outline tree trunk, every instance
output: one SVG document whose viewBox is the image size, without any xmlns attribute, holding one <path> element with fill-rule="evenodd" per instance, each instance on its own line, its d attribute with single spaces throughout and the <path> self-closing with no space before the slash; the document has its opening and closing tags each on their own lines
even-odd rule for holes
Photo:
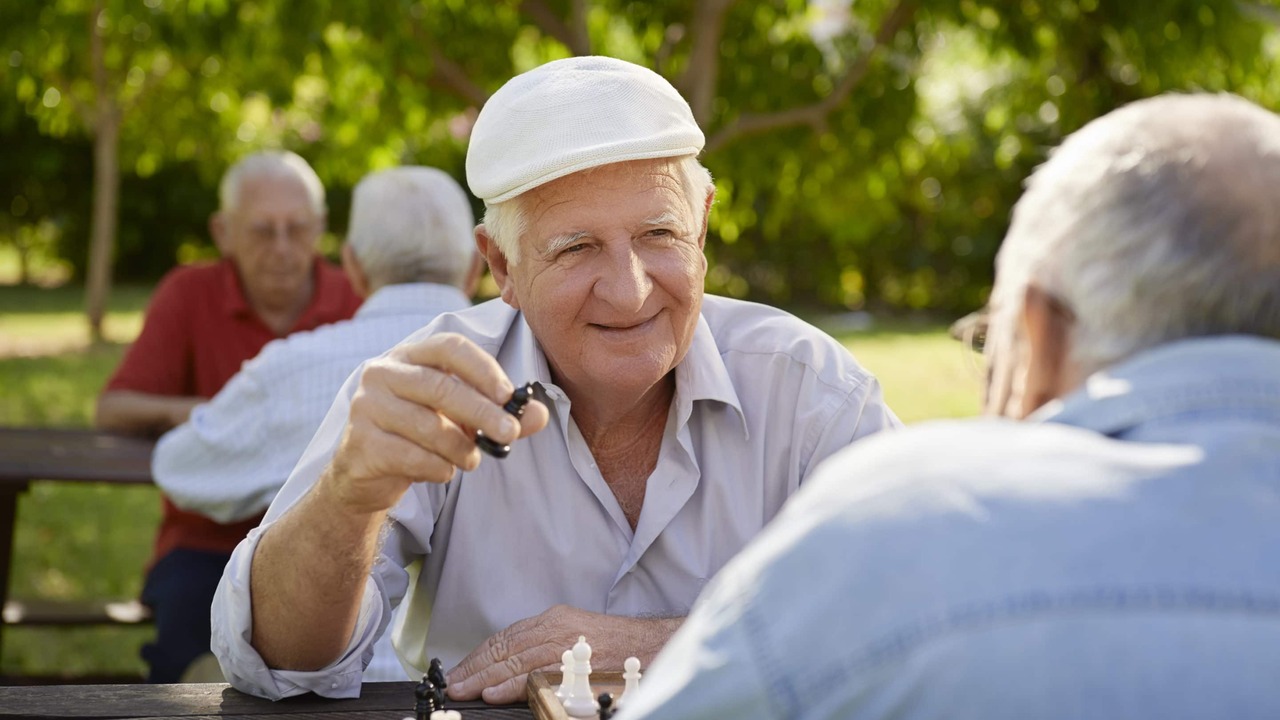
<svg viewBox="0 0 1280 720">
<path fill-rule="evenodd" d="M 104 341 L 102 326 L 110 291 L 112 264 L 117 226 L 118 197 L 120 183 L 118 163 L 119 137 L 119 121 L 112 113 L 99 118 L 94 139 L 94 164 L 93 203 L 86 292 L 86 309 L 92 342 L 98 344 Z"/>
<path fill-rule="evenodd" d="M 94 164 L 93 203 L 86 289 L 86 308 L 91 340 L 96 345 L 104 341 L 103 322 L 110 290 L 112 265 L 118 218 L 119 171 L 118 160 L 121 113 L 115 99 L 106 64 L 103 31 L 99 21 L 104 10 L 103 0 L 96 0 L 88 16 L 90 45 L 90 70 L 93 81 L 95 100 L 89 129 L 94 138 Z"/>
</svg>

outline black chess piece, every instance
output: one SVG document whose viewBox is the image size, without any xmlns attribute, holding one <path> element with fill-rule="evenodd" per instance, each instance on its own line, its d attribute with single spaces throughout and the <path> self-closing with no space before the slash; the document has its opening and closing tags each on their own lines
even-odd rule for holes
<svg viewBox="0 0 1280 720">
<path fill-rule="evenodd" d="M 518 418 L 522 416 L 526 405 L 533 395 L 534 383 L 530 382 L 515 389 L 510 400 L 503 407 L 504 411 Z M 496 458 L 505 458 L 510 452 L 510 445 L 503 445 L 484 435 L 482 431 L 476 431 L 476 443 L 479 448 L 488 454 Z"/>
<path fill-rule="evenodd" d="M 442 662 L 439 658 L 434 658 L 430 660 L 429 668 L 426 677 L 430 680 L 439 688 L 443 690 L 448 687 L 443 669 Z"/>
<path fill-rule="evenodd" d="M 426 676 L 429 681 L 433 684 L 435 689 L 434 696 L 436 700 L 437 709 L 441 710 L 445 709 L 446 697 L 445 691 L 448 686 L 443 669 L 442 662 L 439 658 L 433 658 L 430 662 L 429 670 Z"/>
<path fill-rule="evenodd" d="M 438 689 L 428 677 L 424 676 L 422 681 L 415 688 L 414 693 L 416 701 L 415 706 L 415 720 L 430 720 L 431 713 L 442 708 L 438 705 L 437 698 Z"/>
<path fill-rule="evenodd" d="M 599 710 L 598 714 L 599 720 L 610 720 L 615 712 L 614 703 L 614 698 L 612 693 L 605 692 L 599 695 L 597 699 L 599 706 Z"/>
</svg>

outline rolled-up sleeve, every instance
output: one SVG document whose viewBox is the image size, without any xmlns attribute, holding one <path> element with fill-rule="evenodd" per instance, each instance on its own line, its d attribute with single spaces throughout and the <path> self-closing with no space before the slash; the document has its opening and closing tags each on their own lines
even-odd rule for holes
<svg viewBox="0 0 1280 720">
<path fill-rule="evenodd" d="M 265 527 L 256 529 L 238 546 L 226 568 L 212 607 L 212 648 L 229 683 L 243 692 L 274 700 L 310 692 L 329 698 L 351 698 L 359 696 L 364 668 L 372 657 L 375 640 L 382 634 L 391 617 L 392 602 L 401 599 L 407 589 L 408 575 L 398 562 L 384 553 L 380 554 L 366 583 L 356 625 L 344 651 L 332 664 L 315 671 L 276 670 L 269 668 L 251 644 L 253 623 L 250 589 L 252 557 Z M 395 544 L 389 541 L 384 548 Z"/>
<path fill-rule="evenodd" d="M 398 532 L 386 530 L 365 588 L 356 625 L 343 653 L 330 665 L 315 671 L 271 670 L 251 644 L 253 628 L 251 578 L 253 557 L 262 536 L 313 486 L 334 455 L 346 423 L 352 397 L 358 385 L 359 368 L 342 388 L 317 432 L 279 494 L 272 503 L 263 522 L 238 545 L 226 567 L 213 601 L 211 612 L 211 647 L 228 681 L 239 690 L 272 700 L 312 692 L 325 697 L 346 698 L 359 696 L 363 669 L 372 656 L 374 643 L 389 622 L 393 603 L 398 603 L 407 590 L 408 577 Z"/>
</svg>

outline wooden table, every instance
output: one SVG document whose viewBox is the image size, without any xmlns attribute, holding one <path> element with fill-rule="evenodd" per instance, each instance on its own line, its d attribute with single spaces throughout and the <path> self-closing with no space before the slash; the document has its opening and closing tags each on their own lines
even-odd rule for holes
<svg viewBox="0 0 1280 720">
<path fill-rule="evenodd" d="M 18 497 L 35 480 L 78 482 L 100 482 L 135 485 L 151 484 L 150 461 L 154 443 L 145 439 L 91 430 L 72 429 L 0 427 L 0 608 L 8 600 L 9 582 Z"/>
<path fill-rule="evenodd" d="M 203 718 L 259 718 L 278 715 L 280 720 L 401 720 L 414 715 L 414 682 L 365 684 L 359 699 L 333 700 L 306 695 L 275 702 L 246 695 L 225 684 L 103 685 L 0 687 L 0 718 L 170 718 L 188 720 Z M 461 711 L 464 720 L 530 720 L 534 717 L 526 705 L 490 706 L 480 702 L 452 702 L 447 708 Z"/>
</svg>

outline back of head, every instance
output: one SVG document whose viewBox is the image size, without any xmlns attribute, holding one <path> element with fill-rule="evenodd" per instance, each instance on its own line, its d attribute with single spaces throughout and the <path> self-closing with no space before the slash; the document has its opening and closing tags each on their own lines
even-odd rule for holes
<svg viewBox="0 0 1280 720">
<path fill-rule="evenodd" d="M 476 252 L 473 238 L 474 216 L 466 194 L 447 173 L 429 167 L 399 167 L 374 173 L 361 180 L 354 189 L 347 241 L 373 287 L 410 282 L 432 282 L 464 287 Z"/>
<path fill-rule="evenodd" d="M 1229 334 L 1280 337 L 1280 117 L 1242 99 L 1224 95 L 1171 95 L 1137 102 L 1094 121 L 1069 138 L 1030 179 L 997 262 L 997 284 L 991 301 L 998 315 L 1017 310 L 1027 283 L 1035 283 L 1064 302 L 1077 316 L 1072 337 L 1072 357 L 1087 373 L 1117 362 L 1145 349 L 1184 338 Z"/>
<path fill-rule="evenodd" d="M 224 174 L 219 186 L 220 212 L 233 215 L 241 199 L 241 188 L 244 182 L 251 178 L 272 178 L 291 179 L 300 183 L 306 190 L 316 216 L 322 216 L 326 212 L 324 188 L 318 176 L 305 159 L 292 151 L 260 151 L 241 158 Z"/>
</svg>

